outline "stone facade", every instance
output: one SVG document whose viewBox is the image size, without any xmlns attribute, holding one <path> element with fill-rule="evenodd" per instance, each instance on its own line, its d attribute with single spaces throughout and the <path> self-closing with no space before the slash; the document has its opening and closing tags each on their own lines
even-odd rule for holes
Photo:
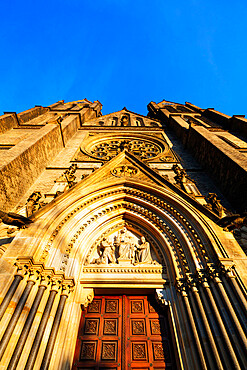
<svg viewBox="0 0 247 370">
<path fill-rule="evenodd" d="M 148 104 L 148 117 L 137 114 L 126 109 L 102 116 L 100 102 L 84 100 L 69 103 L 59 102 L 47 107 L 36 107 L 20 114 L 6 112 L 0 119 L 1 184 L 0 199 L 0 296 L 1 300 L 0 313 L 0 369 L 83 369 L 76 359 L 77 338 L 82 310 L 86 310 L 98 292 L 104 295 L 147 294 L 156 299 L 169 324 L 170 339 L 174 354 L 166 368 L 177 369 L 247 369 L 246 352 L 246 282 L 247 218 L 245 212 L 247 208 L 247 166 L 246 119 L 241 116 L 230 117 L 211 109 L 201 109 L 188 102 L 184 105 L 166 101 Z M 136 355 L 127 360 L 117 352 L 118 342 L 103 342 L 102 365 L 94 362 L 94 351 L 90 356 L 85 348 L 96 348 L 97 340 L 83 342 L 81 352 L 91 369 L 106 368 L 105 358 L 112 358 L 111 368 L 124 369 L 135 368 L 139 356 L 149 359 L 143 352 L 147 346 L 154 349 L 154 357 L 146 366 L 151 369 L 164 368 L 165 358 L 161 344 L 148 341 L 134 345 Z M 99 321 L 95 319 L 91 330 L 90 313 L 85 332 L 96 329 Z M 144 317 L 141 322 L 133 321 L 144 334 Z M 115 315 L 112 322 L 116 326 Z"/>
</svg>

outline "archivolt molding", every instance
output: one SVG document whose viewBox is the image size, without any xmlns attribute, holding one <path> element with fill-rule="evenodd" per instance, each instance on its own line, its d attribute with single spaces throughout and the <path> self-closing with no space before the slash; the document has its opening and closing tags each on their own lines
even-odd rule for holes
<svg viewBox="0 0 247 370">
<path fill-rule="evenodd" d="M 113 217 L 110 213 L 121 209 L 121 212 L 128 210 L 132 213 L 139 215 L 160 230 L 169 241 L 169 245 L 172 246 L 172 252 L 180 271 L 186 273 L 190 270 L 188 260 L 188 256 L 185 255 L 185 249 L 193 248 L 193 252 L 189 252 L 190 256 L 197 268 L 202 268 L 208 261 L 209 257 L 199 234 L 194 228 L 191 223 L 183 213 L 168 202 L 161 199 L 161 197 L 133 188 L 120 186 L 121 188 L 102 193 L 94 194 L 84 202 L 77 206 L 67 214 L 52 233 L 48 242 L 46 245 L 40 258 L 40 262 L 45 263 L 49 255 L 50 250 L 59 233 L 63 230 L 71 218 L 84 210 L 85 214 L 81 221 L 74 225 L 77 229 L 70 241 L 66 246 L 60 266 L 61 271 L 65 271 L 72 249 L 87 226 L 91 224 L 100 217 L 106 215 Z M 173 228 L 169 227 L 166 221 L 169 217 L 173 224 Z M 119 196 L 125 199 L 130 198 L 131 201 L 125 201 L 119 202 Z M 135 204 L 141 201 L 145 203 L 145 207 Z M 111 203 L 107 205 L 106 200 L 111 196 Z M 97 214 L 95 208 L 98 204 L 98 209 Z M 87 207 L 93 204 L 94 208 Z M 104 200 L 104 204 L 98 201 Z M 176 236 L 176 231 L 179 232 Z"/>
<path fill-rule="evenodd" d="M 168 227 L 168 225 L 153 213 L 149 211 L 145 208 L 129 202 L 122 201 L 115 204 L 99 210 L 93 217 L 89 214 L 87 218 L 83 221 L 83 225 L 79 227 L 67 246 L 66 251 L 63 255 L 59 270 L 65 271 L 71 251 L 75 244 L 77 244 L 77 249 L 80 244 L 78 240 L 81 233 L 84 232 L 87 227 L 100 217 L 108 215 L 108 219 L 114 217 L 114 211 L 119 210 L 122 212 L 131 211 L 132 214 L 140 216 L 150 224 L 151 224 L 161 232 L 165 238 L 172 249 L 177 266 L 180 272 L 185 271 L 189 269 L 187 260 L 182 247 L 174 232 Z M 93 245 L 88 252 L 87 250 L 87 254 L 89 254 L 93 247 Z M 83 263 L 85 261 L 80 261 Z M 160 250 L 160 247 L 157 249 Z"/>
</svg>

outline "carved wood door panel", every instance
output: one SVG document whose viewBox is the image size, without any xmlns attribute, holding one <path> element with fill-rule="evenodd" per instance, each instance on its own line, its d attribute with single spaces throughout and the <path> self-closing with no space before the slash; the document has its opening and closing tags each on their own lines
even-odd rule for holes
<svg viewBox="0 0 247 370">
<path fill-rule="evenodd" d="M 97 296 L 84 312 L 83 310 L 78 336 L 73 364 L 73 370 L 150 370 L 176 369 L 172 365 L 173 360 L 172 351 L 167 322 L 167 318 L 164 312 L 157 307 L 150 297 L 146 296 L 123 296 Z"/>
</svg>

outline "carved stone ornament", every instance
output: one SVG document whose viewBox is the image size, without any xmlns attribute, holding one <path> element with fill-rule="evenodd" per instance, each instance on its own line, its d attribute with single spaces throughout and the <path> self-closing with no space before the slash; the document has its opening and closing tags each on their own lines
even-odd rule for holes
<svg viewBox="0 0 247 370">
<path fill-rule="evenodd" d="M 97 246 L 97 252 L 98 256 L 95 258 L 91 258 L 91 264 L 98 265 L 116 265 L 128 266 L 151 265 L 157 264 L 159 263 L 152 258 L 150 244 L 144 236 L 138 237 L 129 231 L 124 227 L 107 238 L 103 237 Z"/>
<path fill-rule="evenodd" d="M 93 301 L 94 297 L 94 290 L 91 288 L 84 288 L 82 293 L 81 302 L 81 307 L 82 309 L 86 309 Z M 96 303 L 97 305 L 97 300 Z"/>
<path fill-rule="evenodd" d="M 205 199 L 207 203 L 206 207 L 216 214 L 220 217 L 224 216 L 223 215 L 223 207 L 220 202 L 220 201 L 215 193 L 208 193 L 208 195 Z"/>
<path fill-rule="evenodd" d="M 177 164 L 174 164 L 172 168 L 175 174 L 174 180 L 175 180 L 176 185 L 188 194 L 193 195 L 193 194 L 198 196 L 199 192 L 195 184 L 195 181 L 190 178 L 187 174 L 186 171 Z"/>
<path fill-rule="evenodd" d="M 41 192 L 37 191 L 31 194 L 27 200 L 26 207 L 26 212 L 28 217 L 29 217 L 35 212 L 41 208 L 44 204 L 41 203 L 40 200 L 42 197 Z"/>
<path fill-rule="evenodd" d="M 1 211 L 0 212 L 0 222 L 2 222 L 7 225 L 15 226 L 19 228 L 24 228 L 28 225 L 33 222 L 31 219 L 15 213 L 8 213 Z"/>
<path fill-rule="evenodd" d="M 170 303 L 168 299 L 166 294 L 166 290 L 164 289 L 156 289 L 156 291 L 155 298 L 158 304 L 162 307 L 169 305 Z"/>
<path fill-rule="evenodd" d="M 54 181 L 57 183 L 62 182 L 66 182 L 68 186 L 68 188 L 70 188 L 74 185 L 76 184 L 76 178 L 75 173 L 77 169 L 78 169 L 77 164 L 72 164 L 59 178 Z"/>
<path fill-rule="evenodd" d="M 124 165 L 120 165 L 122 166 L 115 167 L 111 172 L 114 176 L 119 177 L 132 177 L 137 175 L 138 171 L 138 169 L 132 166 Z"/>
<path fill-rule="evenodd" d="M 237 229 L 241 229 L 243 227 L 247 227 L 247 212 L 244 212 L 242 215 L 238 214 L 234 214 L 228 215 L 224 217 L 217 222 L 218 225 L 222 227 L 224 231 L 228 231 L 232 232 Z"/>
</svg>

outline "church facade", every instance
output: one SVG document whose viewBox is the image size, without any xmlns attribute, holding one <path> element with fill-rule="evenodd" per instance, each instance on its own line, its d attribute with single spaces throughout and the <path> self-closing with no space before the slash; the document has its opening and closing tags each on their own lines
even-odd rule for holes
<svg viewBox="0 0 247 370">
<path fill-rule="evenodd" d="M 247 369 L 246 319 L 247 245 L 247 121 L 243 116 L 227 116 L 211 108 L 202 109 L 190 103 L 180 104 L 167 101 L 149 103 L 147 117 L 125 109 L 103 116 L 101 102 L 84 100 L 67 103 L 60 101 L 48 107 L 37 106 L 19 114 L 7 111 L 0 119 L 0 206 L 0 369 L 66 369 L 83 370 L 240 369 Z"/>
</svg>

